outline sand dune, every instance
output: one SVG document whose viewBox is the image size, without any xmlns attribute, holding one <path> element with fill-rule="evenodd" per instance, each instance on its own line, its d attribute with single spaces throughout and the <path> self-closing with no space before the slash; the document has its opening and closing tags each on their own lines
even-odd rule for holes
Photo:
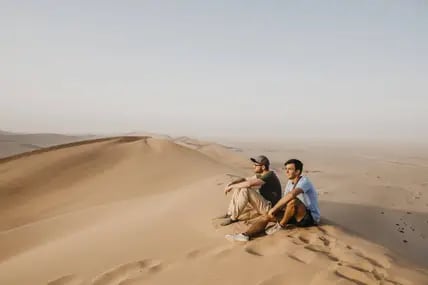
<svg viewBox="0 0 428 285">
<path fill-rule="evenodd" d="M 227 200 L 221 190 L 231 177 L 226 174 L 243 175 L 250 174 L 246 159 L 218 144 L 208 144 L 186 140 L 179 144 L 170 139 L 158 139 L 146 137 L 119 137 L 61 146 L 4 159 L 0 163 L 0 284 L 48 284 L 52 285 L 77 284 L 217 284 L 342 284 L 428 284 L 428 275 L 423 266 L 413 264 L 394 252 L 359 236 L 344 232 L 341 225 L 353 219 L 337 219 L 333 209 L 344 212 L 339 206 L 325 205 L 329 219 L 322 226 L 306 229 L 292 229 L 267 237 L 258 238 L 246 244 L 230 243 L 224 239 L 224 234 L 238 231 L 246 226 L 243 222 L 219 229 L 210 219 L 224 210 Z M 332 180 L 328 168 L 315 164 L 307 169 L 314 177 L 325 175 Z M 324 192 L 332 191 L 319 179 Z"/>
<path fill-rule="evenodd" d="M 201 154 L 175 144 L 166 140 L 159 140 L 143 137 L 127 137 L 121 138 L 101 139 L 68 144 L 10 157 L 0 160 L 0 172 L 2 176 L 0 187 L 1 229 L 6 229 L 24 224 L 34 220 L 81 208 L 134 197 L 140 195 L 145 195 L 167 191 L 202 177 L 220 172 L 216 162 Z"/>
<path fill-rule="evenodd" d="M 218 162 L 234 168 L 244 168 L 251 169 L 251 165 L 249 165 L 247 160 L 244 160 L 240 153 L 242 150 L 238 148 L 231 147 L 216 143 L 212 142 L 202 141 L 183 136 L 173 139 L 174 143 L 184 146 L 191 149 L 196 150 L 210 157 Z"/>
<path fill-rule="evenodd" d="M 6 157 L 17 154 L 21 153 L 40 149 L 51 146 L 79 141 L 84 140 L 97 138 L 95 136 L 87 135 L 78 135 L 80 136 L 73 135 L 51 134 L 47 133 L 31 134 L 26 134 L 7 132 L 0 130 L 0 158 Z"/>
</svg>

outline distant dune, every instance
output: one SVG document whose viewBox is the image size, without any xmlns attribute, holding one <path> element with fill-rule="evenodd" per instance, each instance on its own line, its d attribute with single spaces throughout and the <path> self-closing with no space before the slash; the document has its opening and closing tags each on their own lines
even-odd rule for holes
<svg viewBox="0 0 428 285">
<path fill-rule="evenodd" d="M 3 131 L 0 131 L 0 158 L 9 156 L 29 151 L 40 149 L 45 147 L 68 143 L 91 138 L 93 138 L 96 136 L 73 136 L 58 134 L 41 133 L 33 134 L 22 134 Z"/>
</svg>

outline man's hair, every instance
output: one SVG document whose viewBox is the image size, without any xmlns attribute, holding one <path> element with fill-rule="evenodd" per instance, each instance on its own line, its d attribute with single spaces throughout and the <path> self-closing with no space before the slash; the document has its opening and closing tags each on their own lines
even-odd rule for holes
<svg viewBox="0 0 428 285">
<path fill-rule="evenodd" d="M 303 164 L 300 160 L 296 159 L 290 159 L 284 163 L 284 167 L 285 166 L 289 164 L 294 164 L 296 170 L 300 170 L 300 173 L 304 172 L 303 171 Z"/>
</svg>

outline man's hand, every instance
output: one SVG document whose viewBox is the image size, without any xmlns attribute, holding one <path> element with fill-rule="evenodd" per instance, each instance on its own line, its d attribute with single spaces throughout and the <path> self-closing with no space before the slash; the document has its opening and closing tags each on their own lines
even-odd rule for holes
<svg viewBox="0 0 428 285">
<path fill-rule="evenodd" d="M 227 193 L 229 192 L 234 188 L 230 185 L 227 185 L 224 190 L 225 195 L 229 194 Z"/>
<path fill-rule="evenodd" d="M 270 219 L 275 219 L 275 216 L 274 215 L 276 211 L 275 208 L 271 208 L 268 212 L 267 214 Z"/>
</svg>

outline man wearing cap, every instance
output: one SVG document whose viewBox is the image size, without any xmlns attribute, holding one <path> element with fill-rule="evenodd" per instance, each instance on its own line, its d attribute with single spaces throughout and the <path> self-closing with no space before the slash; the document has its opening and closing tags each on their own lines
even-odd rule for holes
<svg viewBox="0 0 428 285">
<path fill-rule="evenodd" d="M 298 227 L 307 227 L 319 224 L 320 220 L 320 210 L 318 204 L 318 199 L 316 190 L 308 177 L 302 175 L 303 167 L 303 163 L 297 159 L 291 159 L 284 163 L 285 174 L 289 180 L 285 188 L 284 195 L 276 205 L 270 209 L 268 213 L 260 218 L 246 231 L 242 233 L 226 235 L 226 239 L 234 241 L 247 241 L 251 238 L 265 231 L 269 235 L 286 228 L 287 225 L 292 224 Z M 276 222 L 274 226 L 266 230 L 266 226 L 272 222 Z"/>
<path fill-rule="evenodd" d="M 241 219 L 242 219 L 241 215 L 245 208 L 249 205 L 261 215 L 265 214 L 281 199 L 281 185 L 279 180 L 275 173 L 269 169 L 270 163 L 266 156 L 261 155 L 250 160 L 253 162 L 254 171 L 255 175 L 251 177 L 238 179 L 228 184 L 223 191 L 227 194 L 234 189 L 227 214 L 221 217 L 225 219 L 221 224 L 223 226 L 228 225 Z M 258 191 L 253 188 L 259 188 Z"/>
</svg>

